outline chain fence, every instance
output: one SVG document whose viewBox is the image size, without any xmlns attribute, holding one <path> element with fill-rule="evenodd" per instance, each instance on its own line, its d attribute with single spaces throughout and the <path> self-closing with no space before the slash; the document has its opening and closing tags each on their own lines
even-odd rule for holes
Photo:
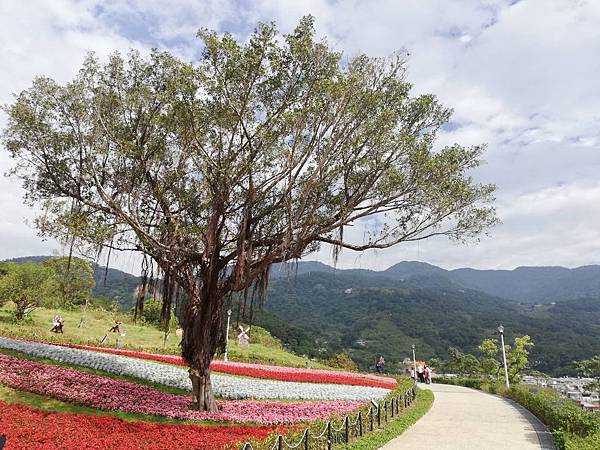
<svg viewBox="0 0 600 450">
<path fill-rule="evenodd" d="M 304 430 L 301 438 L 298 442 L 292 443 L 288 442 L 284 436 L 279 434 L 274 444 L 267 450 L 286 450 L 290 449 L 309 450 L 332 450 L 336 444 L 348 443 L 352 440 L 381 428 L 382 423 L 386 423 L 402 413 L 402 411 L 409 407 L 416 397 L 416 387 L 414 384 L 403 393 L 388 397 L 379 402 L 371 401 L 371 405 L 365 414 L 361 409 L 356 416 L 347 415 L 342 419 L 327 421 L 323 429 L 317 432 L 308 428 Z M 245 443 L 240 450 L 260 450 L 249 443 Z"/>
</svg>

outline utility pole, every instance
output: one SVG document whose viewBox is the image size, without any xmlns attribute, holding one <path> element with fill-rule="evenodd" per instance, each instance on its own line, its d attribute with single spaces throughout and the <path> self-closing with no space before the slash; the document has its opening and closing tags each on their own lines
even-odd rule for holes
<svg viewBox="0 0 600 450">
<path fill-rule="evenodd" d="M 414 371 L 414 380 L 416 384 L 417 378 L 417 369 L 415 351 L 415 346 L 416 345 L 412 344 L 413 361 Z"/>
<path fill-rule="evenodd" d="M 504 333 L 504 328 L 501 324 L 498 328 L 498 330 L 500 334 L 501 340 L 501 344 L 503 359 L 504 370 L 505 376 L 505 380 L 506 388 L 509 389 L 510 387 L 507 365 L 506 355 L 504 342 L 504 338 L 503 331 Z"/>
<path fill-rule="evenodd" d="M 228 339 L 230 323 L 230 319 L 232 312 L 230 308 L 227 312 L 227 318 L 226 337 L 226 342 L 224 356 L 224 361 L 227 362 L 228 360 Z"/>
</svg>

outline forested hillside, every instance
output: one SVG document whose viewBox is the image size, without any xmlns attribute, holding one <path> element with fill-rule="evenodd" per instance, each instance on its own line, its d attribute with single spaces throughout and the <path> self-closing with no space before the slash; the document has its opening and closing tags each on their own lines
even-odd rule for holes
<svg viewBox="0 0 600 450">
<path fill-rule="evenodd" d="M 497 336 L 497 325 L 503 323 L 509 340 L 518 335 L 530 334 L 535 343 L 531 359 L 533 368 L 556 374 L 572 373 L 571 361 L 588 358 L 600 352 L 600 295 L 595 289 L 597 266 L 576 269 L 554 268 L 522 268 L 511 271 L 485 271 L 470 269 L 448 271 L 428 264 L 416 262 L 402 262 L 382 272 L 360 269 L 338 270 L 316 261 L 273 266 L 268 298 L 263 312 L 255 311 L 252 321 L 265 327 L 298 354 L 327 357 L 343 352 L 349 354 L 363 369 L 372 366 L 377 355 L 384 354 L 390 368 L 411 354 L 411 344 L 416 344 L 419 357 L 446 357 L 449 346 L 473 353 L 484 338 Z M 93 295 L 117 301 L 124 312 L 131 309 L 139 278 L 116 269 L 108 269 L 104 285 L 105 267 L 93 266 L 96 283 Z M 552 298 L 552 303 L 522 302 L 488 294 L 484 291 L 498 291 L 514 298 L 524 294 L 537 286 L 537 297 Z M 12 260 L 44 262 L 48 256 L 37 256 Z M 566 280 L 564 286 L 553 287 L 557 280 Z M 233 320 L 238 316 L 235 303 Z M 577 289 L 569 287 L 571 282 L 577 284 Z"/>
<path fill-rule="evenodd" d="M 355 272 L 340 271 L 335 273 L 312 272 L 273 281 L 266 310 L 315 337 L 315 352 L 346 352 L 363 368 L 373 365 L 377 355 L 382 354 L 394 365 L 410 354 L 410 346 L 414 343 L 422 357 L 445 357 L 449 347 L 456 347 L 467 352 L 474 352 L 484 338 L 497 337 L 496 327 L 501 323 L 505 325 L 508 340 L 518 335 L 529 334 L 536 343 L 531 360 L 536 369 L 556 374 L 570 372 L 572 360 L 581 359 L 600 352 L 599 330 L 600 302 L 596 297 L 541 306 L 523 305 L 456 285 L 443 276 L 419 274 L 402 280 L 369 273 L 362 277 Z"/>
</svg>

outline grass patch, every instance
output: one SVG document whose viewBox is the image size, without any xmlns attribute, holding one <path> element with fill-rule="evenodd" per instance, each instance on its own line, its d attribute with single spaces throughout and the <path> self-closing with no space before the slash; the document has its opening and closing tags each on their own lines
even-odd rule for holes
<svg viewBox="0 0 600 450">
<path fill-rule="evenodd" d="M 77 309 L 73 310 L 60 310 L 41 307 L 34 309 L 26 321 L 15 322 L 12 316 L 13 305 L 9 303 L 0 309 L 0 336 L 14 337 L 60 343 L 80 344 L 97 346 L 114 347 L 118 337 L 123 349 L 153 353 L 180 355 L 179 339 L 174 332 L 167 336 L 155 326 L 141 322 L 134 323 L 131 315 L 89 308 L 85 311 Z M 273 337 L 265 330 L 254 325 L 250 334 L 252 343 L 247 346 L 240 346 L 235 339 L 236 331 L 231 329 L 228 356 L 231 361 L 259 363 L 291 367 L 306 367 L 307 363 L 313 368 L 330 369 L 325 365 L 293 354 L 285 350 L 280 341 Z M 64 334 L 56 334 L 49 331 L 52 326 L 52 319 L 58 312 L 65 320 Z M 108 333 L 108 329 L 114 324 L 115 320 L 122 322 L 121 328 L 126 334 L 122 336 L 115 333 Z M 101 339 L 108 334 L 107 340 L 104 344 L 100 343 Z"/>
<path fill-rule="evenodd" d="M 335 448 L 347 450 L 365 450 L 378 449 L 391 440 L 397 437 L 421 418 L 430 408 L 433 402 L 434 398 L 432 391 L 428 390 L 418 390 L 416 398 L 409 408 L 405 410 L 398 416 L 391 420 L 379 431 L 372 432 L 352 442 Z"/>
</svg>

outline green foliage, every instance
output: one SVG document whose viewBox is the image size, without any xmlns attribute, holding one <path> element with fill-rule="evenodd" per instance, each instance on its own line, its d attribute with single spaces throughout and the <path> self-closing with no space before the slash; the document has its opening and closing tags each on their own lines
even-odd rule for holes
<svg viewBox="0 0 600 450">
<path fill-rule="evenodd" d="M 162 306 L 162 302 L 156 299 L 151 300 L 145 303 L 143 312 L 142 316 L 146 322 L 159 326 L 160 324 L 160 318 Z"/>
<path fill-rule="evenodd" d="M 487 358 L 493 358 L 497 356 L 499 352 L 498 346 L 499 344 L 497 339 L 485 339 L 478 347 L 479 351 Z"/>
<path fill-rule="evenodd" d="M 597 442 L 597 438 L 600 431 L 600 416 L 591 412 L 584 410 L 572 400 L 562 397 L 556 391 L 549 389 L 535 389 L 522 385 L 515 385 L 509 390 L 508 396 L 525 407 L 533 413 L 549 427 L 558 438 L 558 443 L 567 448 L 586 448 L 584 447 L 573 447 L 570 443 L 568 447 L 567 442 Z"/>
<path fill-rule="evenodd" d="M 358 371 L 358 367 L 354 361 L 345 353 L 340 353 L 324 361 L 326 365 L 333 368 L 337 368 L 349 371 Z"/>
<path fill-rule="evenodd" d="M 481 364 L 478 358 L 470 354 L 465 354 L 454 348 L 450 348 L 449 351 L 450 361 L 447 367 L 454 373 L 473 376 L 473 375 L 481 373 Z"/>
<path fill-rule="evenodd" d="M 484 384 L 486 384 L 485 380 L 478 378 L 463 378 L 455 377 L 457 378 L 443 377 L 435 377 L 433 380 L 434 383 L 439 384 L 443 384 L 459 386 L 463 386 L 476 389 L 481 389 Z"/>
<path fill-rule="evenodd" d="M 66 257 L 54 257 L 43 263 L 47 266 L 54 272 L 54 278 L 53 280 L 60 295 L 62 306 L 73 306 L 84 305 L 88 303 L 91 297 L 92 291 L 95 286 L 94 273 L 91 263 L 79 258 L 74 257 L 70 258 Z"/>
<path fill-rule="evenodd" d="M 512 382 L 518 381 L 520 373 L 526 368 L 528 364 L 529 351 L 534 345 L 529 335 L 515 338 L 515 342 L 513 347 L 505 345 L 509 379 Z"/>
<path fill-rule="evenodd" d="M 144 321 L 153 325 L 157 327 L 161 327 L 160 318 L 161 318 L 162 302 L 157 299 L 153 299 L 145 303 L 144 308 L 142 315 Z M 172 333 L 178 327 L 178 321 L 175 315 L 174 311 L 171 311 L 170 316 L 169 328 Z"/>
<path fill-rule="evenodd" d="M 600 355 L 597 355 L 589 359 L 578 361 L 575 363 L 578 373 L 586 377 L 600 378 Z"/>
<path fill-rule="evenodd" d="M 15 316 L 16 320 L 21 320 L 31 312 L 35 308 L 41 304 L 51 288 L 53 280 L 53 273 L 49 268 L 33 263 L 26 263 L 21 265 L 13 264 L 8 265 L 8 273 L 0 279 L 0 304 L 11 300 L 15 305 Z"/>
<path fill-rule="evenodd" d="M 491 376 L 497 376 L 502 369 L 502 362 L 495 358 L 501 358 L 501 352 L 498 346 L 498 340 L 494 339 L 485 339 L 478 347 L 481 357 L 477 357 L 470 354 L 464 354 L 455 348 L 449 348 L 449 354 L 450 360 L 447 366 L 448 370 L 457 374 L 473 376 L 479 374 Z M 509 345 L 505 345 L 505 350 L 507 358 L 507 364 L 509 379 L 512 382 L 518 382 L 520 373 L 526 368 L 528 364 L 529 348 L 535 346 L 528 335 L 515 338 L 514 348 Z"/>
</svg>

